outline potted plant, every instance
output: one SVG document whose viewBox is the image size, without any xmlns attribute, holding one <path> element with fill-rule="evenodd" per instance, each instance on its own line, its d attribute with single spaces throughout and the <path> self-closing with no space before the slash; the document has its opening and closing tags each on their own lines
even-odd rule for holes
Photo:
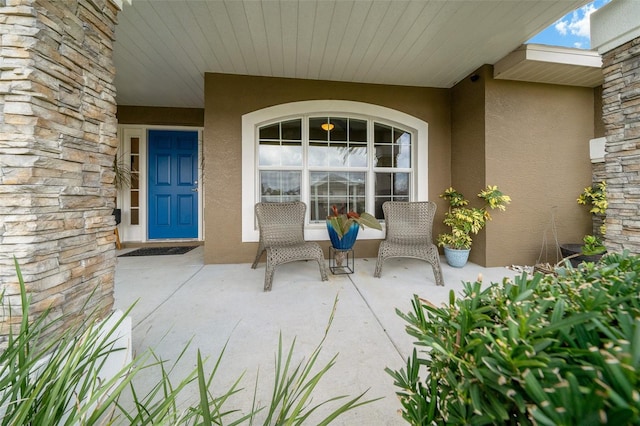
<svg viewBox="0 0 640 426">
<path fill-rule="evenodd" d="M 114 157 L 112 169 L 114 173 L 114 178 L 113 182 L 115 187 L 117 191 L 130 186 L 131 182 L 131 170 L 124 160 L 124 155 L 120 155 L 116 154 Z M 116 208 L 114 208 L 113 213 L 117 226 L 121 221 L 121 209 L 117 207 L 117 194 L 116 197 Z"/>
<path fill-rule="evenodd" d="M 463 194 L 450 187 L 439 196 L 449 202 L 449 209 L 445 214 L 444 224 L 451 228 L 451 232 L 438 235 L 437 244 L 443 247 L 448 264 L 454 267 L 463 267 L 467 262 L 472 243 L 472 234 L 476 234 L 483 229 L 487 221 L 491 220 L 489 210 L 498 209 L 504 211 L 512 199 L 500 191 L 497 186 L 488 186 L 476 195 L 485 201 L 481 208 L 468 207 L 469 201 L 464 198 Z"/>
<path fill-rule="evenodd" d="M 382 229 L 381 225 L 375 217 L 368 213 L 364 212 L 360 214 L 354 211 L 350 211 L 346 213 L 340 213 L 334 204 L 332 207 L 332 214 L 327 217 L 326 223 L 330 239 L 333 247 L 338 250 L 348 250 L 352 248 L 356 240 L 359 229 L 366 226 L 380 230 Z"/>
<path fill-rule="evenodd" d="M 607 250 L 602 241 L 602 237 L 606 234 L 606 225 L 602 223 L 597 229 L 594 235 L 586 235 L 583 239 L 583 244 L 564 244 L 560 245 L 560 249 L 564 258 L 568 258 L 573 266 L 576 267 L 583 262 L 597 262 Z M 595 216 L 604 218 L 608 205 L 606 187 L 606 182 L 603 181 L 598 184 L 586 187 L 577 199 L 578 204 L 590 206 L 590 213 Z"/>
</svg>

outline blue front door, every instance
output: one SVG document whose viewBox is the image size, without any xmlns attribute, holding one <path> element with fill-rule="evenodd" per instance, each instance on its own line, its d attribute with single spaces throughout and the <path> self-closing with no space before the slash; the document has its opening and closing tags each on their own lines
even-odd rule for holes
<svg viewBox="0 0 640 426">
<path fill-rule="evenodd" d="M 148 239 L 169 239 L 198 238 L 198 233 L 198 133 L 194 131 L 178 131 L 150 130 L 148 137 Z"/>
</svg>

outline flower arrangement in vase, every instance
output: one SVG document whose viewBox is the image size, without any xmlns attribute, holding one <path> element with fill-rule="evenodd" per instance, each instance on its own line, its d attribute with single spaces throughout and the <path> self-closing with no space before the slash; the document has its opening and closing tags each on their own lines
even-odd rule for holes
<svg viewBox="0 0 640 426">
<path fill-rule="evenodd" d="M 332 215 L 327 216 L 326 224 L 333 247 L 339 250 L 347 250 L 352 248 L 360 228 L 368 227 L 380 230 L 382 229 L 381 225 L 377 219 L 371 214 L 364 212 L 360 214 L 354 211 L 350 211 L 346 213 L 340 213 L 334 204 L 332 207 Z"/>
</svg>

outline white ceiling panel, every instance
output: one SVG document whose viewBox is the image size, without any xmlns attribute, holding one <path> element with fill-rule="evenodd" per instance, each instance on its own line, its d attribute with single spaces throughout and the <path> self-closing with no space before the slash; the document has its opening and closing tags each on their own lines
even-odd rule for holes
<svg viewBox="0 0 640 426">
<path fill-rule="evenodd" d="M 118 104 L 126 105 L 204 107 L 204 76 L 205 72 L 445 88 L 451 87 L 471 72 L 484 64 L 494 64 L 518 48 L 521 44 L 568 12 L 589 2 L 585 0 L 532 1 L 527 0 L 378 0 L 132 0 L 119 15 L 114 52 Z"/>
</svg>

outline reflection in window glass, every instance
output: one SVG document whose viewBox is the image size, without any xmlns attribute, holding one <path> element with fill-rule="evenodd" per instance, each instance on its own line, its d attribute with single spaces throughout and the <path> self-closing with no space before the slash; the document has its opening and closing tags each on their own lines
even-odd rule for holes
<svg viewBox="0 0 640 426">
<path fill-rule="evenodd" d="M 362 142 L 366 143 L 368 139 L 367 138 L 367 120 L 362 120 L 354 119 L 350 118 L 349 121 L 349 140 L 353 142 Z"/>
<path fill-rule="evenodd" d="M 301 173 L 297 171 L 262 171 L 260 174 L 260 186 L 261 202 L 283 202 L 296 201 L 300 200 Z"/>
<path fill-rule="evenodd" d="M 348 131 L 347 124 L 348 120 L 345 118 L 333 118 L 333 117 L 329 119 L 329 124 L 334 126 L 328 132 L 330 141 L 348 141 Z"/>
<path fill-rule="evenodd" d="M 340 117 L 310 117 L 309 122 L 309 155 L 308 164 L 312 167 L 335 167 L 339 168 L 358 167 L 367 167 L 366 121 Z"/>
<path fill-rule="evenodd" d="M 411 168 L 411 134 L 404 130 L 376 123 L 374 127 L 375 143 L 374 141 L 375 151 L 375 167 L 404 168 Z"/>
<path fill-rule="evenodd" d="M 258 162 L 260 166 L 302 166 L 302 124 L 301 119 L 296 119 L 260 127 L 259 132 Z"/>
<path fill-rule="evenodd" d="M 309 175 L 310 187 L 310 205 L 311 221 L 324 221 L 330 213 L 330 208 L 334 205 L 342 212 L 347 212 L 353 210 L 359 212 L 365 211 L 366 199 L 366 173 L 362 172 L 311 172 Z"/>
<path fill-rule="evenodd" d="M 394 167 L 401 168 L 411 168 L 411 135 L 407 132 L 396 129 L 394 129 L 394 134 L 396 135 L 394 147 L 395 160 Z"/>
<path fill-rule="evenodd" d="M 302 141 L 302 133 L 301 120 L 297 119 L 295 120 L 286 121 L 281 123 L 281 129 L 282 133 L 281 138 L 282 140 L 295 141 Z"/>
<path fill-rule="evenodd" d="M 409 180 L 410 176 L 409 173 L 375 173 L 375 216 L 379 218 L 383 217 L 382 204 L 387 201 L 410 201 L 409 192 L 410 181 Z"/>
</svg>

